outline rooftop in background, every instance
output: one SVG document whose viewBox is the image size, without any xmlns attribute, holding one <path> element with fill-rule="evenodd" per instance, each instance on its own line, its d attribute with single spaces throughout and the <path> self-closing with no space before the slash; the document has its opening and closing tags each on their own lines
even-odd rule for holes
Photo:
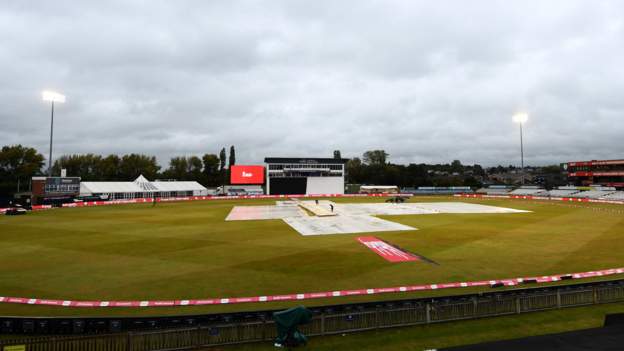
<svg viewBox="0 0 624 351">
<path fill-rule="evenodd" d="M 624 188 L 624 158 L 617 160 L 597 160 L 573 162 L 564 163 L 563 167 L 567 174 L 569 182 L 578 185 L 600 185 L 620 188 Z"/>
<path fill-rule="evenodd" d="M 570 167 L 583 166 L 606 165 L 624 165 L 624 159 L 620 159 L 618 160 L 598 160 L 584 161 L 580 161 L 568 162 L 568 166 Z"/>
<path fill-rule="evenodd" d="M 295 163 L 308 164 L 344 164 L 349 160 L 343 158 L 339 159 L 333 158 L 296 158 L 274 157 L 268 157 L 264 159 L 264 163 L 272 163 L 291 164 Z"/>
</svg>

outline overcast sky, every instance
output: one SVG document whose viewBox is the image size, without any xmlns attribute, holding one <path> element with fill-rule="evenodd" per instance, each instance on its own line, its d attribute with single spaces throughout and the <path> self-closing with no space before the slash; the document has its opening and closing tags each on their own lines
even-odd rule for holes
<svg viewBox="0 0 624 351">
<path fill-rule="evenodd" d="M 58 90 L 67 96 L 67 102 L 55 109 L 55 156 L 71 153 L 144 153 L 156 155 L 164 167 L 171 156 L 216 153 L 224 146 L 236 145 L 238 163 L 261 163 L 265 156 L 330 157 L 336 148 L 346 157 L 360 156 L 364 150 L 385 149 L 394 163 L 425 162 L 445 163 L 459 158 L 463 163 L 498 164 L 519 164 L 519 127 L 510 120 L 515 111 L 528 111 L 530 118 L 524 129 L 526 163 L 535 165 L 585 159 L 624 158 L 624 1 L 316 1 L 92 1 L 48 1 L 0 0 L 0 145 L 24 143 L 48 155 L 50 106 L 41 100 L 42 89 Z"/>
</svg>

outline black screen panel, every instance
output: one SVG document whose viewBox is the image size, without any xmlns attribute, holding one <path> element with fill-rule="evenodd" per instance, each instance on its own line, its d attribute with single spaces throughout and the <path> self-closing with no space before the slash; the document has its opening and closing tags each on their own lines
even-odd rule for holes
<svg viewBox="0 0 624 351">
<path fill-rule="evenodd" d="M 306 194 L 307 178 L 303 177 L 290 177 L 286 178 L 270 178 L 270 195 L 285 195 Z"/>
</svg>

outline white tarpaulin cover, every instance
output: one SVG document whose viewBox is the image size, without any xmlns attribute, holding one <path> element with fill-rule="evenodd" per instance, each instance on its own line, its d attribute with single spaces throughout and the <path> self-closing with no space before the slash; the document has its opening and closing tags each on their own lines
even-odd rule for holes
<svg viewBox="0 0 624 351">
<path fill-rule="evenodd" d="M 394 204 L 390 203 L 376 203 L 344 204 L 336 203 L 326 200 L 320 200 L 317 205 L 331 211 L 332 205 L 335 216 L 327 217 L 312 216 L 298 206 L 284 206 L 285 202 L 280 202 L 275 206 L 234 206 L 225 221 L 249 220 L 282 219 L 302 235 L 318 235 L 356 233 L 387 231 L 416 230 L 415 228 L 375 217 L 377 215 L 414 215 L 452 213 L 460 214 L 493 213 L 522 213 L 527 211 L 469 203 L 455 202 L 413 203 Z M 316 205 L 316 201 L 300 201 L 304 204 Z"/>
</svg>

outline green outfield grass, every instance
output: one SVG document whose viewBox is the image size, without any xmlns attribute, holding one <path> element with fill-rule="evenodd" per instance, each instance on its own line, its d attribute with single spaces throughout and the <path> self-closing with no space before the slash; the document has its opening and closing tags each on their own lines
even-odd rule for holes
<svg viewBox="0 0 624 351">
<path fill-rule="evenodd" d="M 274 204 L 274 200 L 206 201 L 129 205 L 60 209 L 30 213 L 25 216 L 0 216 L 0 296 L 11 296 L 81 300 L 126 300 L 228 297 L 264 295 L 502 278 L 594 270 L 624 266 L 624 217 L 621 206 L 598 204 L 571 204 L 516 200 L 486 200 L 439 198 L 416 198 L 409 201 L 460 201 L 529 210 L 534 212 L 506 214 L 384 216 L 384 218 L 418 228 L 414 231 L 374 233 L 378 237 L 438 262 L 438 266 L 420 262 L 388 263 L 355 240 L 360 234 L 350 234 L 303 237 L 280 220 L 224 222 L 233 205 L 259 205 Z M 173 308 L 129 309 L 88 309 L 0 304 L 0 315 L 77 315 L 180 314 L 276 308 L 297 304 L 293 302 Z M 414 294 L 392 294 L 347 298 L 308 300 L 305 305 L 333 304 L 367 300 L 464 293 L 475 290 L 457 289 Z M 383 202 L 377 198 L 354 199 L 342 198 L 335 202 Z"/>
</svg>

